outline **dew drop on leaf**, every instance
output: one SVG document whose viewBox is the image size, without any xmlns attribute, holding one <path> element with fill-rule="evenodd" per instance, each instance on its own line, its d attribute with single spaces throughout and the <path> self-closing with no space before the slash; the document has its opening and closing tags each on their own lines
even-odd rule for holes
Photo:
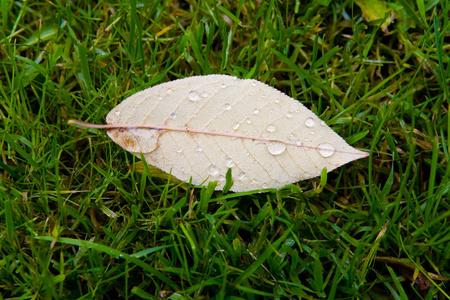
<svg viewBox="0 0 450 300">
<path fill-rule="evenodd" d="M 217 167 L 216 166 L 212 164 L 211 166 L 210 164 L 209 170 L 209 174 L 213 176 L 217 176 L 219 172 Z"/>
<path fill-rule="evenodd" d="M 231 158 L 227 158 L 226 161 L 226 166 L 227 168 L 231 168 L 235 165 L 232 159 Z"/>
<path fill-rule="evenodd" d="M 195 91 L 190 91 L 188 94 L 188 96 L 189 100 L 194 101 L 198 101 L 200 97 L 198 93 Z"/>
<path fill-rule="evenodd" d="M 303 142 L 304 148 L 307 152 L 308 151 L 311 149 L 311 145 L 308 143 L 310 142 L 309 139 L 304 139 L 304 144 Z"/>
<path fill-rule="evenodd" d="M 238 175 L 238 179 L 241 180 L 241 181 L 246 179 L 246 174 L 244 172 L 240 172 Z"/>
<path fill-rule="evenodd" d="M 315 125 L 315 120 L 314 122 L 313 118 L 309 117 L 305 120 L 305 126 L 310 127 L 316 126 Z"/>
<path fill-rule="evenodd" d="M 322 155 L 324 157 L 328 157 L 332 156 L 335 152 L 335 149 L 331 144 L 327 143 L 323 143 L 318 146 L 317 150 L 321 156 Z"/>
<path fill-rule="evenodd" d="M 197 146 L 195 149 L 196 151 L 200 152 L 204 149 L 200 146 Z"/>
<path fill-rule="evenodd" d="M 271 133 L 275 132 L 276 128 L 273 124 L 271 124 L 267 126 L 267 131 Z"/>
<path fill-rule="evenodd" d="M 236 123 L 232 126 L 233 130 L 237 130 L 240 126 L 240 123 Z"/>
<path fill-rule="evenodd" d="M 276 141 L 272 141 L 267 144 L 267 148 L 269 152 L 273 155 L 279 155 L 283 153 L 286 149 L 286 145 L 284 143 Z"/>
<path fill-rule="evenodd" d="M 227 110 L 227 111 L 231 109 L 231 105 L 228 103 L 226 103 L 225 106 L 225 110 Z"/>
</svg>

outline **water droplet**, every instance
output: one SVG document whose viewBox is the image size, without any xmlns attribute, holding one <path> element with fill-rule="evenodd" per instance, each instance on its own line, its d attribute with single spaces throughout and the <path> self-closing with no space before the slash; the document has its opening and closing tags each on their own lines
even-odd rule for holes
<svg viewBox="0 0 450 300">
<path fill-rule="evenodd" d="M 259 113 L 259 110 L 258 109 L 254 109 L 253 114 L 255 114 L 255 115 Z"/>
<path fill-rule="evenodd" d="M 165 92 L 170 95 L 171 94 L 174 92 L 172 89 L 169 89 Z"/>
<path fill-rule="evenodd" d="M 118 109 L 116 112 L 115 110 L 115 115 L 118 116 L 120 116 L 121 113 Z"/>
<path fill-rule="evenodd" d="M 183 152 L 183 148 L 179 148 L 175 151 L 178 153 L 182 153 Z"/>
<path fill-rule="evenodd" d="M 276 129 L 276 127 L 272 124 L 271 124 L 267 126 L 267 130 L 268 132 L 273 133 Z"/>
<path fill-rule="evenodd" d="M 288 112 L 287 114 L 286 112 L 286 117 L 289 118 L 291 118 L 293 116 L 292 112 Z"/>
<path fill-rule="evenodd" d="M 156 98 L 158 98 L 158 100 L 162 100 L 163 97 L 160 95 Z"/>
<path fill-rule="evenodd" d="M 316 126 L 315 125 L 315 120 L 314 122 L 313 118 L 309 117 L 305 120 L 305 126 L 310 127 Z"/>
<path fill-rule="evenodd" d="M 236 130 L 240 127 L 240 123 L 235 123 L 232 128 L 234 129 L 232 130 Z"/>
<path fill-rule="evenodd" d="M 228 103 L 226 103 L 225 106 L 225 110 L 230 110 L 231 109 L 231 105 Z"/>
<path fill-rule="evenodd" d="M 246 118 L 246 123 L 249 124 L 253 123 L 252 122 L 249 118 L 247 120 Z"/>
<path fill-rule="evenodd" d="M 317 150 L 321 156 L 322 155 L 324 157 L 328 157 L 332 156 L 335 152 L 335 149 L 331 144 L 327 143 L 323 143 L 318 146 Z"/>
<path fill-rule="evenodd" d="M 246 178 L 246 174 L 245 173 L 241 171 L 238 175 L 238 179 L 241 180 L 247 179 Z"/>
<path fill-rule="evenodd" d="M 232 159 L 231 158 L 227 158 L 226 161 L 226 166 L 227 168 L 231 168 L 235 165 Z"/>
<path fill-rule="evenodd" d="M 276 104 L 280 103 L 279 102 L 279 99 L 277 99 L 273 102 Z"/>
<path fill-rule="evenodd" d="M 198 93 L 195 91 L 190 91 L 188 94 L 188 96 L 189 100 L 194 101 L 198 101 L 200 97 Z"/>
<path fill-rule="evenodd" d="M 177 117 L 175 113 L 171 113 L 170 116 L 171 119 L 176 119 L 176 117 Z"/>
<path fill-rule="evenodd" d="M 206 98 L 208 95 L 208 93 L 206 92 L 202 92 L 201 96 L 204 98 Z"/>
<path fill-rule="evenodd" d="M 325 127 L 326 123 L 325 121 L 321 121 L 320 123 L 323 127 L 324 125 Z"/>
<path fill-rule="evenodd" d="M 316 133 L 313 131 L 311 131 L 310 134 L 313 135 Z"/>
<path fill-rule="evenodd" d="M 203 148 L 200 146 L 198 146 L 194 149 L 199 152 L 203 151 Z"/>
<path fill-rule="evenodd" d="M 267 144 L 267 148 L 269 152 L 273 155 L 279 155 L 283 153 L 286 149 L 286 145 L 284 143 L 276 141 L 272 141 Z"/>
<path fill-rule="evenodd" d="M 226 86 L 223 82 L 221 85 L 221 88 L 225 88 Z"/>
<path fill-rule="evenodd" d="M 221 175 L 220 175 L 218 179 L 219 182 L 224 182 L 226 180 L 225 176 Z"/>
<path fill-rule="evenodd" d="M 219 173 L 219 172 L 218 168 L 214 165 L 210 165 L 209 168 L 209 174 L 213 176 L 217 176 Z"/>
<path fill-rule="evenodd" d="M 252 85 L 254 87 L 256 87 L 256 82 L 252 82 L 251 86 Z"/>
<path fill-rule="evenodd" d="M 304 144 L 303 142 L 304 146 L 304 148 L 307 152 L 308 151 L 312 148 L 311 145 L 308 145 L 310 141 L 308 140 L 310 139 L 304 139 Z"/>
<path fill-rule="evenodd" d="M 303 144 L 304 143 L 300 140 L 298 140 L 294 143 L 298 146 L 302 146 Z"/>
<path fill-rule="evenodd" d="M 251 154 L 248 152 L 247 152 L 245 153 L 245 157 L 247 157 Z"/>
<path fill-rule="evenodd" d="M 269 186 L 268 185 L 267 183 L 263 183 L 262 186 L 263 189 L 265 189 Z"/>
</svg>

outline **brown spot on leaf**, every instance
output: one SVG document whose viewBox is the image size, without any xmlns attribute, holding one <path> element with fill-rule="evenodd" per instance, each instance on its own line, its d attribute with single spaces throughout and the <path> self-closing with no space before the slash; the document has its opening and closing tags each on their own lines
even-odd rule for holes
<svg viewBox="0 0 450 300">
<path fill-rule="evenodd" d="M 138 129 L 134 128 L 130 130 L 126 129 L 113 129 L 108 131 L 108 134 L 113 141 L 126 150 L 133 153 L 148 153 L 154 151 L 158 146 L 158 137 L 164 132 L 159 130 L 145 129 Z"/>
</svg>

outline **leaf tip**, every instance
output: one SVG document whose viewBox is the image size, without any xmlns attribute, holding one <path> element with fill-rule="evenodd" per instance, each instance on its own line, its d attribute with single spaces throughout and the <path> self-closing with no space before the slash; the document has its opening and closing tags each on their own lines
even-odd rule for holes
<svg viewBox="0 0 450 300">
<path fill-rule="evenodd" d="M 360 158 L 365 158 L 370 156 L 370 152 L 362 151 L 361 152 L 362 157 Z"/>
</svg>

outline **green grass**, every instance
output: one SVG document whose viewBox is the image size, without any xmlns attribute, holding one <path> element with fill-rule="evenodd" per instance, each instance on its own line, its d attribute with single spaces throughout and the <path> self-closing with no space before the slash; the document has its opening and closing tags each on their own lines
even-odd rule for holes
<svg viewBox="0 0 450 300">
<path fill-rule="evenodd" d="M 1 1 L 0 42 L 0 294 L 2 299 L 114 299 L 118 296 L 127 299 L 258 299 L 262 298 L 285 299 L 450 299 L 450 259 L 449 132 L 450 40 L 449 1 L 397 1 L 390 5 L 396 9 L 396 19 L 385 35 L 377 22 L 363 21 L 361 9 L 350 1 L 333 2 L 324 7 L 327 1 L 221 1 L 183 1 L 169 0 L 111 3 L 107 1 Z M 339 168 L 324 178 L 314 178 L 270 193 L 225 193 L 213 191 L 212 187 L 194 188 L 155 177 L 147 167 L 138 172 L 138 159 L 111 142 L 104 131 L 67 126 L 68 119 L 104 124 L 107 112 L 129 95 L 156 84 L 183 77 L 216 73 L 261 80 L 292 96 L 314 111 L 353 146 L 370 151 L 371 156 Z"/>
</svg>

